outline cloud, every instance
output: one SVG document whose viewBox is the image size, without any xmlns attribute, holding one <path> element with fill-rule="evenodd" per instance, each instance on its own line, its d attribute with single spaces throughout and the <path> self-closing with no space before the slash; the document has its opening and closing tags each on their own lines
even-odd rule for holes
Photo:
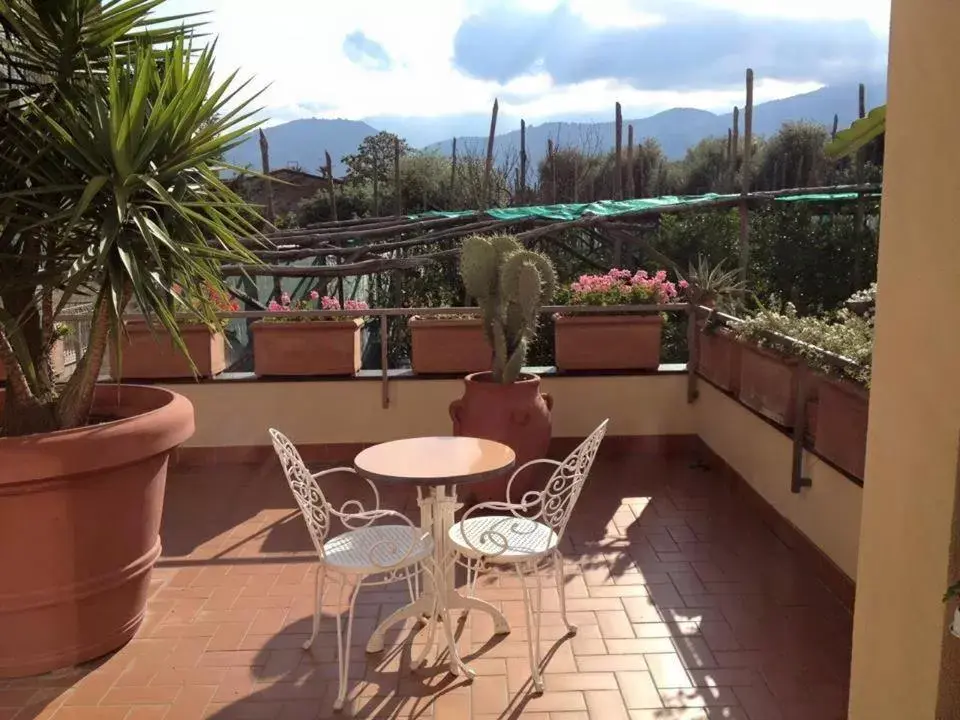
<svg viewBox="0 0 960 720">
<path fill-rule="evenodd" d="M 614 79 L 637 89 L 690 91 L 742 87 L 744 69 L 751 66 L 758 76 L 793 83 L 812 82 L 827 84 L 874 80 L 886 70 L 886 43 L 872 31 L 866 21 L 853 19 L 791 18 L 751 15 L 685 0 L 644 4 L 657 6 L 660 15 L 626 27 L 588 22 L 565 1 L 551 10 L 520 9 L 503 5 L 490 6 L 464 20 L 454 38 L 454 65 L 464 73 L 475 78 L 504 84 L 526 75 L 546 73 L 558 87 L 601 79 Z"/>
<path fill-rule="evenodd" d="M 361 31 L 357 30 L 346 36 L 343 42 L 343 51 L 349 60 L 357 65 L 367 69 L 382 71 L 389 71 L 393 65 L 392 59 L 382 44 L 368 37 Z"/>
</svg>

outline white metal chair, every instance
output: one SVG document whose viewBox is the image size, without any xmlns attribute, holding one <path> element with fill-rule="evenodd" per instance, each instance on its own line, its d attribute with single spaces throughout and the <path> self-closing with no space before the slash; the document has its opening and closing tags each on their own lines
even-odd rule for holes
<svg viewBox="0 0 960 720">
<path fill-rule="evenodd" d="M 472 593 L 479 573 L 493 566 L 513 565 L 521 580 L 528 623 L 528 640 L 532 679 L 536 693 L 544 691 L 540 668 L 540 623 L 542 582 L 540 573 L 552 565 L 555 573 L 562 619 L 570 634 L 576 633 L 576 627 L 569 623 L 566 612 L 563 560 L 559 548 L 566 527 L 594 461 L 609 421 L 605 421 L 562 462 L 549 459 L 537 459 L 524 464 L 516 470 L 508 482 L 506 502 L 488 502 L 473 506 L 450 531 L 449 536 L 468 572 L 467 581 Z M 526 492 L 518 503 L 510 501 L 513 483 L 520 473 L 536 464 L 549 464 L 557 466 L 543 490 Z M 530 587 L 527 574 L 535 576 L 535 594 Z"/>
<path fill-rule="evenodd" d="M 422 562 L 432 556 L 434 543 L 429 534 L 417 527 L 405 516 L 397 511 L 380 508 L 380 499 L 376 486 L 365 478 L 374 495 L 374 508 L 366 511 L 359 500 L 347 500 L 338 511 L 326 499 L 317 480 L 333 473 L 350 473 L 360 478 L 353 468 L 339 467 L 316 473 L 310 473 L 293 443 L 277 430 L 269 429 L 272 441 L 319 557 L 316 578 L 316 601 L 311 638 L 302 647 L 310 649 L 318 636 L 324 586 L 328 580 L 339 583 L 338 598 L 343 605 L 342 595 L 345 588 L 350 591 L 346 638 L 343 633 L 341 612 L 337 616 L 339 691 L 333 708 L 341 711 L 346 697 L 353 622 L 356 600 L 362 586 L 381 585 L 406 580 L 413 601 L 419 591 L 419 571 L 424 569 Z M 333 517 L 338 519 L 345 529 L 341 534 L 329 537 Z M 393 520 L 393 524 L 375 525 L 381 519 Z"/>
</svg>

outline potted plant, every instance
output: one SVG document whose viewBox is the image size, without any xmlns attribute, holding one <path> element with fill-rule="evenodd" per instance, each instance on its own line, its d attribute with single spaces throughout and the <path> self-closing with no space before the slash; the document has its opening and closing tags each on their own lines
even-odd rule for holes
<svg viewBox="0 0 960 720">
<path fill-rule="evenodd" d="M 656 370 L 660 363 L 663 317 L 658 313 L 642 314 L 596 315 L 555 315 L 555 363 L 559 370 Z M 561 291 L 559 299 L 561 305 L 615 306 L 665 304 L 677 298 L 677 286 L 669 281 L 665 269 L 650 275 L 643 269 L 634 274 L 628 270 L 614 269 L 603 275 L 584 275 Z"/>
<path fill-rule="evenodd" d="M 739 397 L 744 404 L 777 423 L 791 429 L 796 421 L 796 407 L 800 376 L 800 367 L 789 339 L 801 335 L 802 321 L 792 304 L 788 303 L 782 313 L 773 309 L 779 301 L 771 297 L 771 307 L 762 308 L 744 319 L 733 329 L 734 336 L 741 341 Z M 816 395 L 812 392 L 808 397 L 813 401 Z"/>
<path fill-rule="evenodd" d="M 33 674 L 85 661 L 117 648 L 133 636 L 143 619 L 153 565 L 160 553 L 159 528 L 169 454 L 194 431 L 193 407 L 184 397 L 160 387 L 96 384 L 107 347 L 118 337 L 126 308 L 133 301 L 184 349 L 171 301 L 173 284 L 194 289 L 204 282 L 222 290 L 221 262 L 256 263 L 237 236 L 255 237 L 260 220 L 218 177 L 219 157 L 246 133 L 247 104 L 213 79 L 212 50 L 187 47 L 192 30 L 152 15 L 154 0 L 102 3 L 85 0 L 10 0 L 0 4 L 4 49 L 0 102 L 4 130 L 0 137 L 0 357 L 8 375 L 0 407 L 0 678 Z M 83 296 L 93 303 L 89 342 L 69 379 L 58 385 L 49 359 L 63 307 Z M 185 309 L 198 321 L 215 328 L 215 305 L 203 299 Z"/>
<path fill-rule="evenodd" d="M 840 468 L 861 480 L 864 476 L 874 328 L 872 314 L 858 315 L 846 309 L 809 322 L 804 339 L 810 348 L 803 352 L 809 365 L 816 371 L 818 401 L 816 411 L 814 447 L 819 454 Z M 850 361 L 841 363 L 829 360 L 821 350 Z"/>
<path fill-rule="evenodd" d="M 491 350 L 484 334 L 483 323 L 479 317 L 461 314 L 433 316 L 412 316 L 408 322 L 411 334 L 411 369 L 417 374 L 460 374 L 477 372 L 491 365 Z"/>
<path fill-rule="evenodd" d="M 528 346 L 535 337 L 541 308 L 556 292 L 556 275 L 552 263 L 544 255 L 525 249 L 514 236 L 498 235 L 490 237 L 473 236 L 464 240 L 461 251 L 460 270 L 467 295 L 476 300 L 481 309 L 484 332 L 492 352 L 492 370 L 466 375 L 464 396 L 450 405 L 454 435 L 484 438 L 504 443 L 515 451 L 518 465 L 547 455 L 551 436 L 551 417 L 552 399 L 541 392 L 539 376 L 522 372 Z M 471 486 L 472 500 L 503 499 L 507 480 L 505 476 Z"/>
<path fill-rule="evenodd" d="M 226 322 L 220 321 L 213 329 L 203 322 L 187 319 L 179 323 L 181 338 L 187 349 L 186 354 L 178 348 L 169 334 L 155 327 L 146 318 L 125 320 L 123 335 L 121 339 L 120 366 L 111 369 L 111 376 L 115 379 L 170 379 L 204 377 L 214 377 L 226 369 L 226 360 L 224 330 Z M 227 293 L 203 283 L 199 291 L 200 296 L 205 296 L 204 303 L 208 300 L 221 312 L 237 312 L 241 305 Z M 178 301 L 182 301 L 184 292 L 178 284 L 171 288 Z M 198 300 L 192 300 L 196 311 Z M 174 310 L 179 309 L 175 303 Z"/>
<path fill-rule="evenodd" d="M 317 289 L 308 293 L 307 299 L 291 300 L 289 293 L 282 294 L 280 300 L 271 300 L 267 310 L 278 314 L 251 324 L 254 347 L 254 371 L 259 376 L 310 376 L 355 375 L 361 367 L 361 343 L 360 332 L 364 319 L 355 317 L 305 318 L 293 313 L 312 310 L 339 311 L 341 307 L 338 299 L 330 296 L 321 297 Z M 369 306 L 364 301 L 346 300 L 343 310 L 366 310 Z"/>
<path fill-rule="evenodd" d="M 717 320 L 716 311 L 721 310 L 732 313 L 739 306 L 744 284 L 738 278 L 738 270 L 724 271 L 722 261 L 713 267 L 702 256 L 698 256 L 697 265 L 691 266 L 686 277 L 677 284 L 684 299 L 700 308 L 710 308 L 707 317 L 698 321 L 699 339 L 698 371 L 704 377 L 722 389 L 735 394 L 739 392 L 741 346 L 728 328 Z"/>
</svg>

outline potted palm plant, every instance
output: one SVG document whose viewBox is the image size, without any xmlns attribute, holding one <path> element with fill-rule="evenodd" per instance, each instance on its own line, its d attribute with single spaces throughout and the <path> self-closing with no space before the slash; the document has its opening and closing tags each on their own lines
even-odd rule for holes
<svg viewBox="0 0 960 720">
<path fill-rule="evenodd" d="M 4 131 L 0 135 L 0 357 L 8 374 L 0 405 L 0 678 L 33 674 L 87 660 L 117 648 L 132 637 L 143 618 L 152 567 L 160 552 L 159 528 L 169 454 L 194 431 L 193 406 L 183 397 L 160 387 L 96 384 L 106 350 L 122 336 L 124 311 L 132 303 L 183 351 L 178 313 L 215 329 L 216 308 L 204 289 L 223 291 L 221 262 L 256 262 L 238 238 L 256 236 L 256 214 L 219 179 L 220 156 L 248 130 L 249 106 L 225 85 L 214 84 L 212 49 L 193 51 L 188 45 L 193 28 L 151 15 L 159 0 L 57 0 L 7 0 L 0 4 L 4 58 L 0 66 L 0 104 Z M 67 382 L 57 384 L 49 359 L 63 307 L 83 297 L 93 306 L 88 345 Z"/>
<path fill-rule="evenodd" d="M 556 292 L 556 273 L 550 260 L 541 254 L 527 250 L 514 236 L 499 235 L 490 237 L 473 236 L 464 240 L 461 252 L 461 273 L 467 294 L 476 300 L 482 312 L 484 331 L 492 351 L 492 370 L 466 375 L 464 396 L 450 405 L 454 435 L 484 438 L 504 443 L 516 451 L 517 465 L 546 455 L 550 443 L 552 397 L 540 392 L 540 377 L 523 371 L 528 346 L 535 337 L 541 308 Z M 507 477 L 471 486 L 473 500 L 503 499 Z"/>
</svg>

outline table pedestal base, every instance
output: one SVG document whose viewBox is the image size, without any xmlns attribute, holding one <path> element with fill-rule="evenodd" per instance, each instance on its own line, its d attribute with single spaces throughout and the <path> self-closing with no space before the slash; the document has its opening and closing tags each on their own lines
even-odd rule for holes
<svg viewBox="0 0 960 720">
<path fill-rule="evenodd" d="M 444 486 L 431 487 L 427 496 L 420 495 L 421 527 L 434 538 L 434 555 L 424 577 L 424 592 L 416 601 L 395 611 L 382 622 L 373 633 L 367 645 L 367 653 L 381 652 L 384 648 L 384 636 L 387 629 L 399 622 L 412 617 L 421 620 L 426 618 L 428 626 L 427 643 L 413 665 L 414 669 L 423 665 L 436 637 L 437 624 L 443 623 L 443 635 L 449 654 L 450 672 L 455 675 L 462 673 L 468 677 L 474 677 L 474 672 L 463 663 L 456 649 L 456 642 L 451 621 L 451 612 L 458 609 L 484 611 L 494 619 L 494 635 L 510 633 L 509 624 L 503 614 L 491 604 L 478 598 L 464 596 L 456 589 L 454 580 L 456 553 L 449 540 L 448 533 L 454 522 L 455 511 L 461 506 L 457 503 L 455 486 L 448 492 Z"/>
</svg>

